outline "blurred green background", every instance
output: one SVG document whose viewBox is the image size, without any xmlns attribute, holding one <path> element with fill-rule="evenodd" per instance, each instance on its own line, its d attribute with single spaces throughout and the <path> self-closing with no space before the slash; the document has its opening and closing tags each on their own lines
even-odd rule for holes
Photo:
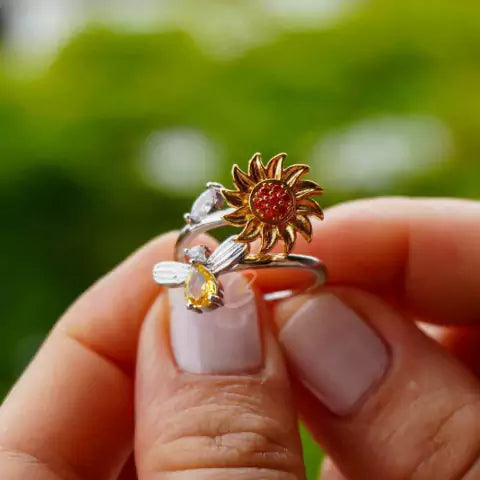
<svg viewBox="0 0 480 480">
<path fill-rule="evenodd" d="M 371 195 L 430 195 L 479 198 L 480 160 L 480 3 L 447 1 L 273 0 L 235 2 L 217 1 L 102 1 L 19 0 L 0 3 L 1 26 L 0 81 L 0 263 L 3 271 L 0 298 L 0 398 L 9 390 L 54 322 L 78 294 L 138 246 L 160 232 L 181 226 L 182 216 L 208 179 L 230 184 L 229 168 L 234 161 L 244 166 L 253 153 L 260 150 L 266 159 L 282 150 L 288 152 L 290 161 L 310 163 L 313 177 L 326 189 L 323 205 Z M 313 479 L 321 455 L 304 434 L 309 477 Z"/>
</svg>

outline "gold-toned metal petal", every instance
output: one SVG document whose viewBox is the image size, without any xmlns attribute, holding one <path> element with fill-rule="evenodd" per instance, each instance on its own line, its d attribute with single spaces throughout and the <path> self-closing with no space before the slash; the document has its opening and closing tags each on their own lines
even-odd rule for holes
<svg viewBox="0 0 480 480">
<path fill-rule="evenodd" d="M 255 218 L 251 218 L 240 234 L 236 237 L 236 241 L 247 243 L 254 241 L 255 239 L 259 237 L 262 229 L 262 223 Z"/>
<path fill-rule="evenodd" d="M 299 200 L 297 204 L 296 209 L 298 214 L 307 215 L 314 215 L 323 220 L 324 216 L 323 211 L 319 204 L 315 201 L 309 198 L 304 198 Z"/>
<path fill-rule="evenodd" d="M 287 255 L 292 249 L 294 245 L 296 237 L 295 229 L 292 225 L 288 224 L 289 225 L 284 225 L 277 227 L 279 235 L 280 235 L 284 243 L 284 254 Z"/>
<path fill-rule="evenodd" d="M 249 160 L 248 169 L 249 173 L 249 177 L 255 181 L 255 182 L 259 182 L 266 179 L 266 171 L 261 159 L 261 153 L 257 153 Z"/>
<path fill-rule="evenodd" d="M 233 181 L 237 189 L 243 192 L 247 192 L 250 188 L 254 186 L 255 182 L 244 172 L 236 165 L 234 165 L 232 171 Z"/>
<path fill-rule="evenodd" d="M 222 189 L 221 192 L 226 201 L 230 206 L 237 207 L 242 207 L 247 200 L 248 200 L 248 196 L 247 194 L 242 192 L 225 189 Z"/>
<path fill-rule="evenodd" d="M 277 230 L 275 226 L 268 225 L 264 225 L 262 231 L 262 242 L 260 250 L 260 253 L 266 253 L 270 251 L 274 246 L 278 239 L 278 234 Z"/>
<path fill-rule="evenodd" d="M 298 181 L 295 187 L 295 195 L 297 199 L 300 199 L 308 196 L 315 195 L 319 195 L 323 193 L 323 188 L 316 183 L 310 180 L 304 180 L 302 181 Z"/>
<path fill-rule="evenodd" d="M 300 164 L 296 165 L 293 165 L 284 170 L 283 175 L 283 179 L 288 186 L 293 187 L 296 183 L 299 178 L 309 172 L 309 166 L 304 164 Z"/>
<path fill-rule="evenodd" d="M 302 215 L 297 215 L 292 219 L 291 219 L 289 223 L 294 226 L 297 231 L 304 237 L 307 242 L 310 242 L 312 238 L 312 225 L 310 221 L 306 216 Z"/>
<path fill-rule="evenodd" d="M 250 218 L 250 211 L 247 205 L 243 207 L 239 208 L 233 212 L 229 214 L 223 216 L 223 219 L 232 225 L 237 226 L 245 226 Z"/>
<path fill-rule="evenodd" d="M 266 169 L 268 178 L 272 178 L 274 179 L 281 180 L 283 171 L 283 161 L 287 155 L 286 153 L 280 153 L 271 158 L 268 163 Z"/>
</svg>

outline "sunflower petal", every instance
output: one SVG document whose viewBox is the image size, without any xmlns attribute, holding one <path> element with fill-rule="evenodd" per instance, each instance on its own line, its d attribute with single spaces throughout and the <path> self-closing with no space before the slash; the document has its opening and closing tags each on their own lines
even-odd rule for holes
<svg viewBox="0 0 480 480">
<path fill-rule="evenodd" d="M 308 180 L 304 180 L 302 181 L 298 181 L 295 187 L 295 195 L 297 199 L 300 199 L 308 196 L 315 195 L 319 195 L 323 193 L 323 188 L 316 183 L 312 181 Z"/>
<path fill-rule="evenodd" d="M 267 170 L 267 174 L 268 178 L 273 178 L 278 180 L 282 180 L 283 165 L 283 161 L 287 155 L 286 153 L 280 153 L 271 158 L 268 163 L 266 168 Z"/>
<path fill-rule="evenodd" d="M 290 219 L 290 224 L 293 225 L 296 230 L 304 237 L 307 242 L 310 242 L 312 238 L 312 225 L 310 221 L 306 216 L 302 215 L 296 215 L 291 221 Z"/>
<path fill-rule="evenodd" d="M 256 182 L 258 182 L 266 179 L 266 171 L 261 159 L 261 153 L 257 153 L 249 160 L 249 164 L 248 168 L 249 172 L 249 177 Z"/>
<path fill-rule="evenodd" d="M 255 218 L 251 218 L 246 225 L 240 234 L 236 237 L 236 241 L 247 243 L 252 241 L 256 239 L 260 235 L 262 227 L 262 223 Z"/>
<path fill-rule="evenodd" d="M 247 192 L 250 188 L 254 186 L 254 181 L 236 165 L 234 165 L 232 171 L 233 181 L 238 190 L 243 192 Z"/>
<path fill-rule="evenodd" d="M 226 201 L 230 206 L 237 207 L 242 207 L 247 199 L 247 195 L 246 194 L 242 192 L 224 189 L 222 189 L 221 192 Z"/>
<path fill-rule="evenodd" d="M 324 216 L 323 211 L 319 204 L 315 201 L 309 198 L 302 198 L 297 204 L 296 209 L 298 214 L 305 215 L 314 215 L 318 217 L 323 220 Z"/>
<path fill-rule="evenodd" d="M 292 225 L 288 224 L 289 225 L 281 226 L 277 227 L 280 235 L 284 243 L 284 254 L 288 254 L 292 249 L 295 243 L 296 235 L 295 229 Z"/>
<path fill-rule="evenodd" d="M 293 165 L 284 170 L 283 176 L 283 180 L 286 182 L 288 186 L 293 187 L 296 183 L 299 178 L 309 172 L 309 165 L 299 164 L 297 165 Z"/>
<path fill-rule="evenodd" d="M 229 214 L 224 215 L 222 218 L 230 224 L 237 226 L 242 226 L 246 225 L 249 219 L 249 212 L 250 214 L 249 207 L 245 206 L 240 208 Z"/>
<path fill-rule="evenodd" d="M 268 225 L 265 225 L 262 230 L 262 242 L 260 250 L 260 253 L 266 253 L 270 251 L 278 240 L 278 233 L 276 227 Z"/>
</svg>

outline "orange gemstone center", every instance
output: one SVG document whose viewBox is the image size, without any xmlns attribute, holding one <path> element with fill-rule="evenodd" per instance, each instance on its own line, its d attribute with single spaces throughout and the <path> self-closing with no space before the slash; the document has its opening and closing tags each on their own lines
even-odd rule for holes
<svg viewBox="0 0 480 480">
<path fill-rule="evenodd" d="M 295 207 L 295 198 L 290 188 L 282 182 L 277 180 L 267 180 L 258 184 L 252 191 L 250 197 L 250 203 L 252 211 L 257 218 L 266 223 L 273 224 L 279 224 L 285 222 L 293 214 Z"/>
</svg>

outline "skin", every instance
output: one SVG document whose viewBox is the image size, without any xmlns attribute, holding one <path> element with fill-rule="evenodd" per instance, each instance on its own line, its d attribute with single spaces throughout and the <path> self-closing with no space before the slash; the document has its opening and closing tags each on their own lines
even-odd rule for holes
<svg viewBox="0 0 480 480">
<path fill-rule="evenodd" d="M 293 377 L 288 378 L 287 365 L 275 335 L 305 297 L 293 298 L 271 309 L 257 295 L 264 348 L 264 369 L 251 375 L 220 376 L 186 374 L 177 370 L 168 342 L 168 315 L 164 295 L 151 280 L 151 266 L 170 257 L 176 234 L 167 234 L 151 241 L 82 295 L 55 325 L 51 333 L 0 409 L 0 470 L 5 480 L 122 479 L 212 480 L 221 478 L 295 480 L 304 478 L 296 421 L 297 413 L 330 456 L 322 479 L 474 479 L 480 477 L 480 348 L 480 203 L 456 200 L 373 199 L 349 203 L 327 210 L 325 223 L 315 223 L 314 241 L 308 245 L 298 240 L 297 251 L 321 257 L 329 267 L 330 282 L 328 289 L 363 317 L 385 339 L 392 353 L 391 367 L 379 387 L 367 393 L 364 400 L 344 418 L 333 415 Z M 270 290 L 289 285 L 291 277 L 264 273 L 258 276 L 258 289 Z M 436 328 L 427 328 L 428 335 L 415 324 L 419 320 Z"/>
</svg>

